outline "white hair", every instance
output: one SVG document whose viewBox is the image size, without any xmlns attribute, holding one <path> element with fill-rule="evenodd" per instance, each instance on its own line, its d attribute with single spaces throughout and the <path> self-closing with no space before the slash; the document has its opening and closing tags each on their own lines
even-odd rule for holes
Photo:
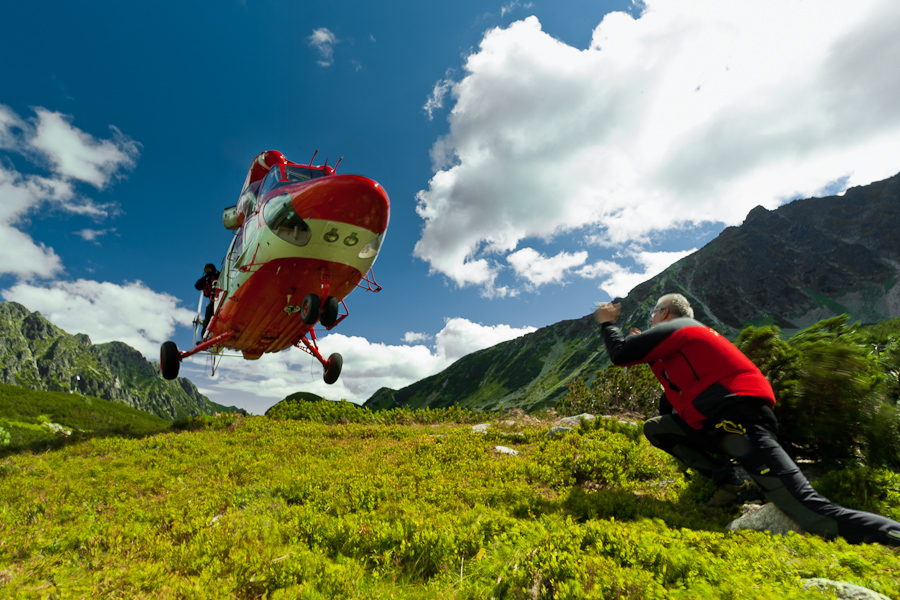
<svg viewBox="0 0 900 600">
<path fill-rule="evenodd" d="M 668 308 L 671 313 L 678 317 L 694 318 L 694 312 L 687 299 L 682 294 L 672 294 L 667 294 L 660 298 L 657 303 L 657 307 Z M 665 302 L 665 306 L 660 306 L 664 304 Z"/>
</svg>

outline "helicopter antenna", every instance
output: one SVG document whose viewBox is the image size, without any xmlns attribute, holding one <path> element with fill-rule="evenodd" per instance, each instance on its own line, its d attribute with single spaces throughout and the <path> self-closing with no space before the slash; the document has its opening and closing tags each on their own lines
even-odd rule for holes
<svg viewBox="0 0 900 600">
<path fill-rule="evenodd" d="M 326 158 L 324 165 L 324 166 L 328 166 L 328 158 Z"/>
<path fill-rule="evenodd" d="M 318 150 L 317 148 L 313 155 L 310 161 L 309 166 L 312 166 L 312 163 L 316 156 L 318 152 Z"/>
<path fill-rule="evenodd" d="M 341 156 L 335 164 L 333 168 L 334 169 L 336 170 L 338 166 L 343 159 L 343 156 Z"/>
</svg>

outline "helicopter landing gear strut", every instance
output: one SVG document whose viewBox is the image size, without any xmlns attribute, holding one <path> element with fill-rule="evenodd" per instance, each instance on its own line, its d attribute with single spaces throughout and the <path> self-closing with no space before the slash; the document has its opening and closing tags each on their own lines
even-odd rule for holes
<svg viewBox="0 0 900 600">
<path fill-rule="evenodd" d="M 298 343 L 294 345 L 317 359 L 322 365 L 324 369 L 323 379 L 328 384 L 332 384 L 337 381 L 341 373 L 343 362 L 342 354 L 336 353 L 331 354 L 327 360 L 322 356 L 318 349 L 314 330 L 310 329 L 308 338 L 303 336 Z"/>
</svg>

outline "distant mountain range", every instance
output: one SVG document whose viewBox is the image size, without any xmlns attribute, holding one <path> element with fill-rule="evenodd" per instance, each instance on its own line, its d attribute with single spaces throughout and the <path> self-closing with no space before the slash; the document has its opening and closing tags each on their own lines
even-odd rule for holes
<svg viewBox="0 0 900 600">
<path fill-rule="evenodd" d="M 620 326 L 646 328 L 651 308 L 662 294 L 676 292 L 688 297 L 698 318 L 733 339 L 745 326 L 775 324 L 789 334 L 833 315 L 848 314 L 854 322 L 873 323 L 900 316 L 900 174 L 866 186 L 850 188 L 844 195 L 794 201 L 775 210 L 755 207 L 740 227 L 729 227 L 706 246 L 672 265 L 662 273 L 632 289 L 624 300 Z M 609 363 L 599 332 L 591 314 L 580 319 L 560 322 L 519 338 L 465 356 L 440 373 L 398 390 L 382 388 L 364 404 L 374 410 L 402 406 L 413 408 L 457 405 L 481 411 L 517 407 L 530 411 L 552 406 L 568 392 L 566 384 L 578 378 L 590 379 Z"/>
<path fill-rule="evenodd" d="M 224 406 L 208 401 L 188 379 L 164 380 L 160 375 L 158 365 L 148 361 L 135 349 L 119 341 L 94 345 L 86 334 L 70 335 L 53 325 L 38 312 L 31 312 L 25 307 L 15 302 L 0 302 L 0 382 L 37 390 L 69 392 L 96 397 L 151 413 L 168 420 L 221 412 L 241 412 L 237 408 Z"/>
</svg>

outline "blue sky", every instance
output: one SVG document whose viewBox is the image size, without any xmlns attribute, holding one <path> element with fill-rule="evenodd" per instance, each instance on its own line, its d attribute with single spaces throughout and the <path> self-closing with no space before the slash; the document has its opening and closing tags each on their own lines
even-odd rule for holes
<svg viewBox="0 0 900 600">
<path fill-rule="evenodd" d="M 16 3 L 4 9 L 5 32 L 0 39 L 0 296 L 37 310 L 70 333 L 86 332 L 95 343 L 122 340 L 154 359 L 166 339 L 188 348 L 197 295 L 192 286 L 207 262 L 219 263 L 232 234 L 221 227 L 221 210 L 235 202 L 252 157 L 273 148 L 295 161 L 344 159 L 337 171 L 368 176 L 383 184 L 392 201 L 391 223 L 375 271 L 382 293 L 354 292 L 347 300 L 351 317 L 319 341 L 324 353 L 342 352 L 345 372 L 334 387 L 323 384 L 319 367 L 297 350 L 253 362 L 226 358 L 212 379 L 202 357 L 182 369 L 212 400 L 259 412 L 298 389 L 361 402 L 382 386 L 398 388 L 439 371 L 461 356 L 549 324 L 587 315 L 595 302 L 620 295 L 714 237 L 727 225 L 739 225 L 749 210 L 868 183 L 900 172 L 900 7 L 888 0 L 841 2 L 683 0 L 419 3 L 218 1 L 178 3 Z"/>
</svg>

